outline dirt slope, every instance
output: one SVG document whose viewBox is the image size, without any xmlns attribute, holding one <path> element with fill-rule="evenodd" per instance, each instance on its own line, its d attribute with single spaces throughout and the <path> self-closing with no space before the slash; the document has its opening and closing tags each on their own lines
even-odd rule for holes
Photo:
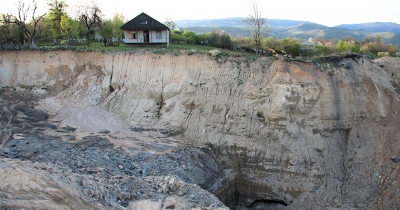
<svg viewBox="0 0 400 210">
<path fill-rule="evenodd" d="M 0 81 L 2 86 L 28 89 L 43 98 L 38 107 L 50 114 L 51 120 L 59 122 L 59 126 L 70 126 L 77 128 L 75 136 L 86 136 L 85 132 L 97 132 L 103 129 L 122 134 L 130 129 L 181 144 L 198 146 L 214 158 L 225 175 L 207 189 L 214 193 L 229 207 L 240 206 L 248 208 L 266 208 L 271 205 L 277 208 L 329 208 L 368 209 L 373 208 L 394 209 L 399 208 L 399 164 L 396 160 L 400 157 L 399 128 L 399 92 L 400 60 L 396 58 L 383 58 L 373 61 L 357 57 L 327 59 L 317 63 L 277 60 L 262 58 L 253 62 L 240 58 L 222 58 L 198 54 L 177 56 L 152 54 L 147 52 L 128 53 L 70 52 L 59 51 L 55 52 L 1 52 L 0 57 Z"/>
</svg>

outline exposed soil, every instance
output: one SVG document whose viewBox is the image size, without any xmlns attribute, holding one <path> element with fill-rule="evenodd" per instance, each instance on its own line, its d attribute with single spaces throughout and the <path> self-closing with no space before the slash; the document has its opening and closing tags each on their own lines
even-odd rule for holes
<svg viewBox="0 0 400 210">
<path fill-rule="evenodd" d="M 55 199 L 48 199 L 57 203 L 44 202 L 37 208 L 50 209 L 58 205 L 74 208 L 90 208 L 94 207 L 103 209 L 124 208 L 130 205 L 139 208 L 150 204 L 162 208 L 178 206 L 184 209 L 197 207 L 206 208 L 225 207 L 216 197 L 196 185 L 200 185 L 205 188 L 210 187 L 205 183 L 210 183 L 222 173 L 217 164 L 199 148 L 187 147 L 159 138 L 148 136 L 144 139 L 139 139 L 144 135 L 131 132 L 132 136 L 128 136 L 117 133 L 109 133 L 105 130 L 98 133 L 77 133 L 76 128 L 69 126 L 59 126 L 59 122 L 49 120 L 49 113 L 34 108 L 37 104 L 38 98 L 29 92 L 17 92 L 11 91 L 2 91 L 0 99 L 1 139 L 0 156 L 2 160 L 0 166 L 2 173 L 1 180 L 0 207 L 10 209 L 31 208 L 33 202 L 40 199 L 27 189 L 21 194 L 22 186 L 13 186 L 19 182 L 12 182 L 11 177 L 3 175 L 12 168 L 20 171 L 18 176 L 24 173 L 29 174 L 26 179 L 31 180 L 33 176 L 41 181 L 50 182 L 55 190 L 38 190 L 52 198 L 59 192 L 61 198 Z M 14 202 L 19 197 L 25 202 Z M 35 174 L 44 174 L 44 178 Z M 44 194 L 43 201 L 47 198 Z"/>
<path fill-rule="evenodd" d="M 0 180 L 0 208 L 19 209 L 184 209 L 199 208 L 212 209 L 225 208 L 221 201 L 231 209 L 400 209 L 400 161 L 400 101 L 399 90 L 400 60 L 396 58 L 383 58 L 372 60 L 355 55 L 320 58 L 311 62 L 289 61 L 264 57 L 252 62 L 241 58 L 227 57 L 222 61 L 212 54 L 162 55 L 148 52 L 116 53 L 56 51 L 42 52 L 19 51 L 15 52 L 1 52 L 0 77 L 1 90 L 0 101 Z"/>
</svg>

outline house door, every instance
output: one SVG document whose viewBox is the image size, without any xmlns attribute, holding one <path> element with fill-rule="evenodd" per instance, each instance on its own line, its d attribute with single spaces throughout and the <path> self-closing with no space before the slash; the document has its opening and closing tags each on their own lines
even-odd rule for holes
<svg viewBox="0 0 400 210">
<path fill-rule="evenodd" d="M 149 43 L 149 31 L 144 31 L 144 43 Z"/>
</svg>

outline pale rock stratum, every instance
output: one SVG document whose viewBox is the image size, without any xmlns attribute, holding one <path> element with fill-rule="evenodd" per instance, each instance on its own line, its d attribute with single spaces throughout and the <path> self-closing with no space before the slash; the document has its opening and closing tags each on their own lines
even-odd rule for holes
<svg viewBox="0 0 400 210">
<path fill-rule="evenodd" d="M 154 54 L 146 51 L 117 53 L 57 51 L 44 52 L 0 52 L 0 83 L 3 89 L 2 94 L 16 94 L 27 91 L 41 99 L 36 108 L 50 115 L 47 121 L 59 128 L 75 128 L 72 141 L 69 136 L 45 129 L 46 134 L 60 137 L 63 141 L 73 145 L 102 130 L 110 133 L 101 135 L 116 148 L 134 149 L 159 153 L 179 152 L 181 147 L 192 148 L 198 155 L 187 163 L 179 162 L 173 175 L 184 181 L 172 192 L 178 192 L 181 187 L 197 184 L 217 197 L 227 206 L 236 209 L 400 209 L 400 164 L 397 160 L 400 156 L 400 97 L 399 93 L 400 59 L 387 57 L 371 60 L 355 55 L 321 58 L 313 62 L 276 59 L 265 57 L 253 60 L 242 57 L 220 57 L 211 55 L 186 53 L 180 55 Z M 156 196 L 132 198 L 124 207 L 133 209 L 148 206 L 162 210 L 169 201 L 174 208 L 189 209 L 198 206 L 210 208 L 223 208 L 214 198 L 205 199 L 206 204 L 196 201 L 186 193 L 166 194 L 160 202 Z M 39 191 L 50 194 L 51 206 L 63 199 L 78 200 L 80 187 L 68 189 L 64 182 L 56 186 L 42 183 Z M 3 155 L 1 179 L 7 181 L 12 180 L 5 174 L 23 173 L 9 170 L 20 165 L 26 171 L 30 163 L 26 166 L 19 160 L 15 162 L 11 156 Z M 13 149 L 12 142 L 18 140 L 18 135 L 9 135 L 10 121 L 4 120 L 2 126 L 2 149 Z M 96 201 L 81 200 L 75 203 L 77 208 L 87 204 L 87 209 L 97 205 Z M 3 117 L 10 120 L 10 107 L 4 99 Z M 150 177 L 147 181 L 157 183 L 172 178 L 160 172 L 168 178 Z M 86 176 L 84 171 L 72 171 L 75 175 L 69 181 Z M 181 172 L 179 168 L 192 168 L 197 164 L 193 172 Z M 3 201 L 13 202 L 12 196 L 2 196 Z M 170 149 L 153 149 L 160 144 Z M 40 174 L 43 182 L 50 178 Z M 10 192 L 16 197 L 19 191 Z M 60 208 L 69 205 L 61 202 Z M 136 139 L 131 141 L 127 136 Z M 43 161 L 39 164 L 50 164 Z"/>
</svg>

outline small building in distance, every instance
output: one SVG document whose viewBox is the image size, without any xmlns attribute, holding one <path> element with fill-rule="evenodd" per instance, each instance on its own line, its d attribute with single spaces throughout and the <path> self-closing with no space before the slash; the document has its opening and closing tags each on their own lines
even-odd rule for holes
<svg viewBox="0 0 400 210">
<path fill-rule="evenodd" d="M 124 32 L 124 44 L 135 44 L 139 45 L 141 44 L 158 45 L 162 45 L 169 46 L 169 33 L 170 29 L 165 25 L 156 20 L 145 13 L 142 13 L 137 16 L 126 23 L 120 27 Z"/>
<path fill-rule="evenodd" d="M 312 50 L 314 49 L 316 45 L 312 38 L 307 39 L 309 40 L 303 42 L 303 43 L 300 44 L 300 48 L 301 52 L 303 50 Z"/>
</svg>

